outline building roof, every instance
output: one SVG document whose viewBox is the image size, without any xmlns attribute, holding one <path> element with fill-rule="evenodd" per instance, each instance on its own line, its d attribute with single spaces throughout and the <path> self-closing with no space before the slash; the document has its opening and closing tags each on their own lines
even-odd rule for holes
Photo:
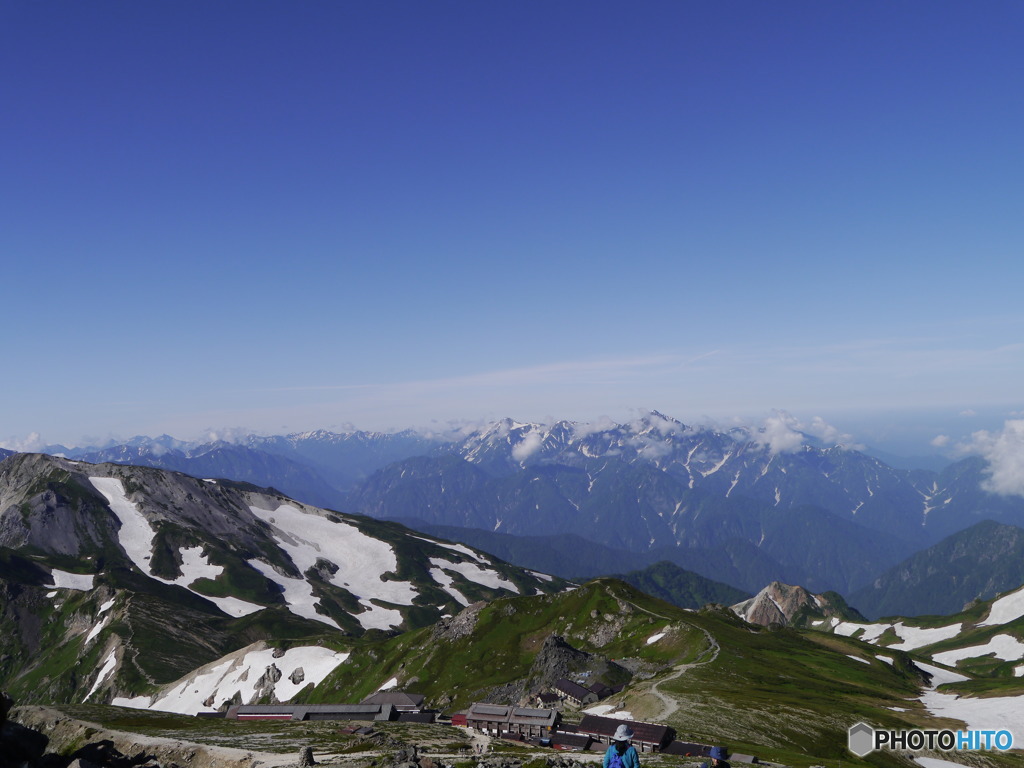
<svg viewBox="0 0 1024 768">
<path fill-rule="evenodd" d="M 593 715 L 584 715 L 578 728 L 581 733 L 588 733 L 595 736 L 611 739 L 619 725 L 625 723 L 635 732 L 632 740 L 656 745 L 660 745 L 667 742 L 672 737 L 671 729 L 667 726 L 635 721 L 621 720 Z"/>
<path fill-rule="evenodd" d="M 554 685 L 555 689 L 575 699 L 582 700 L 588 696 L 592 695 L 594 692 L 587 688 L 565 678 L 560 678 Z"/>
<path fill-rule="evenodd" d="M 507 720 L 512 709 L 512 707 L 505 705 L 499 705 L 483 703 L 473 703 L 467 713 L 467 718 L 471 719 L 498 720 Z"/>
<path fill-rule="evenodd" d="M 510 715 L 509 720 L 510 723 L 529 725 L 536 725 L 544 727 L 552 727 L 560 717 L 559 713 L 555 710 L 543 709 L 521 708 L 514 708 Z"/>
<path fill-rule="evenodd" d="M 397 691 L 379 691 L 361 700 L 363 704 L 390 704 L 396 707 L 413 707 L 417 708 L 421 707 L 425 699 L 424 695 L 420 694 L 415 694 Z"/>
<path fill-rule="evenodd" d="M 691 742 L 683 742 L 674 740 L 662 750 L 667 754 L 684 756 L 707 757 L 710 750 L 710 746 Z"/>
<path fill-rule="evenodd" d="M 515 707 L 483 703 L 474 703 L 467 714 L 467 719 L 523 725 L 535 725 L 543 727 L 553 727 L 560 718 L 560 714 L 555 710 L 533 708 Z"/>
<path fill-rule="evenodd" d="M 563 745 L 581 749 L 586 749 L 592 738 L 586 734 L 577 734 L 560 732 L 556 732 L 551 736 L 550 740 L 553 745 Z"/>
<path fill-rule="evenodd" d="M 340 719 L 390 719 L 394 708 L 388 704 L 310 704 L 298 705 L 276 704 L 274 705 L 237 705 L 230 707 L 226 716 L 239 718 L 250 717 L 290 717 L 294 720 L 302 720 L 316 715 L 321 719 L 336 717 Z"/>
</svg>

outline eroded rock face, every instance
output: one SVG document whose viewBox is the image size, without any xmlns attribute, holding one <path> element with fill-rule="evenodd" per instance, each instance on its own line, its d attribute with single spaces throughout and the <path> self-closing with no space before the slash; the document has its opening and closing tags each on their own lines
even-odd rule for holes
<svg viewBox="0 0 1024 768">
<path fill-rule="evenodd" d="M 750 623 L 765 626 L 787 626 L 797 614 L 806 610 L 825 616 L 834 614 L 833 607 L 822 596 L 812 594 L 802 587 L 786 585 L 776 581 L 766 587 L 753 598 L 733 606 L 732 610 Z"/>
<path fill-rule="evenodd" d="M 273 697 L 275 684 L 282 679 L 283 675 L 279 668 L 275 664 L 271 664 L 260 678 L 256 681 L 255 688 L 255 692 L 256 700 L 260 700 L 266 697 Z"/>
<path fill-rule="evenodd" d="M 472 604 L 464 609 L 457 615 L 447 619 L 443 619 L 436 624 L 433 633 L 433 640 L 439 640 L 454 641 L 471 634 L 476 626 L 480 610 L 486 605 L 482 602 Z"/>
</svg>

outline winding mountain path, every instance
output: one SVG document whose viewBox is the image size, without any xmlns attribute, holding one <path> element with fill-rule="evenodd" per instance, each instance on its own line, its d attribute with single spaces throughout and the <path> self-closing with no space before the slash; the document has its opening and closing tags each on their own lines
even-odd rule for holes
<svg viewBox="0 0 1024 768">
<path fill-rule="evenodd" d="M 699 628 L 705 635 L 710 646 L 696 661 L 676 666 L 671 674 L 653 683 L 650 690 L 662 703 L 663 709 L 654 719 L 663 721 L 680 709 L 678 701 L 662 692 L 659 687 L 663 683 L 676 679 L 692 668 L 713 662 L 717 657 L 720 650 L 720 646 L 712 634 L 704 628 Z"/>
<path fill-rule="evenodd" d="M 706 629 L 702 627 L 695 627 L 702 631 L 707 639 L 709 648 L 693 662 L 677 665 L 669 675 L 651 684 L 650 692 L 661 701 L 663 709 L 654 719 L 663 721 L 680 709 L 678 701 L 662 692 L 659 687 L 663 683 L 676 679 L 692 668 L 713 662 L 719 654 L 720 646 L 714 636 Z M 616 594 L 618 599 L 638 610 L 661 619 L 672 622 L 671 618 L 654 612 Z"/>
</svg>

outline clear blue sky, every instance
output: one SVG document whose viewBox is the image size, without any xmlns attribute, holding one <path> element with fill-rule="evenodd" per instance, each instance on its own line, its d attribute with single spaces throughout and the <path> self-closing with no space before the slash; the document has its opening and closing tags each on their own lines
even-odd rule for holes
<svg viewBox="0 0 1024 768">
<path fill-rule="evenodd" d="M 205 428 L 239 427 L 273 433 L 320 427 L 384 429 L 509 415 L 522 420 L 621 418 L 647 408 L 684 419 L 754 417 L 782 408 L 807 421 L 817 415 L 867 441 L 913 415 L 922 447 L 940 431 L 955 438 L 1024 409 L 1024 3 L 1013 2 L 566 2 L 76 1 L 9 1 L 0 6 L 0 308 L 3 312 L 0 439 L 10 444 L 36 432 L 48 443 L 165 432 L 189 439 Z"/>
</svg>

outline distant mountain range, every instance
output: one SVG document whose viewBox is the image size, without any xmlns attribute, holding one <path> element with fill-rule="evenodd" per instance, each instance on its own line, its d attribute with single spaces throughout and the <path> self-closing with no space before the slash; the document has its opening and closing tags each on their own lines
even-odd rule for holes
<svg viewBox="0 0 1024 768">
<path fill-rule="evenodd" d="M 1024 498 L 993 494 L 983 489 L 987 464 L 975 456 L 956 462 L 940 471 L 896 469 L 867 454 L 841 446 L 827 446 L 807 435 L 791 434 L 781 443 L 760 430 L 695 428 L 654 412 L 627 424 L 525 424 L 506 419 L 475 430 L 436 438 L 409 432 L 395 434 L 311 432 L 277 437 L 252 436 L 230 443 L 185 444 L 168 437 L 134 439 L 120 446 L 77 450 L 52 445 L 70 458 L 169 468 L 201 478 L 230 478 L 269 488 L 317 506 L 384 519 L 400 519 L 421 530 L 444 530 L 515 562 L 577 578 L 639 570 L 663 560 L 752 594 L 771 581 L 800 584 L 813 591 L 858 595 L 907 558 L 981 521 L 1024 527 Z"/>
</svg>

